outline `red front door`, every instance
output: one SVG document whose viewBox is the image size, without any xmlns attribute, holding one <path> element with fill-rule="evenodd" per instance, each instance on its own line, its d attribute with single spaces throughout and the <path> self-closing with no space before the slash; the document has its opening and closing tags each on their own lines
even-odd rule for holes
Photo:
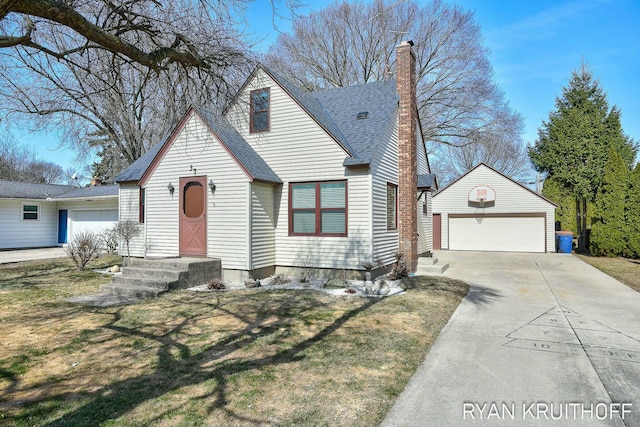
<svg viewBox="0 0 640 427">
<path fill-rule="evenodd" d="M 179 234 L 180 256 L 206 256 L 206 206 L 207 194 L 206 190 L 207 186 L 205 176 L 192 177 L 180 178 L 180 223 Z"/>
<path fill-rule="evenodd" d="M 441 214 L 433 214 L 433 249 L 436 250 L 440 250 L 441 248 Z"/>
</svg>

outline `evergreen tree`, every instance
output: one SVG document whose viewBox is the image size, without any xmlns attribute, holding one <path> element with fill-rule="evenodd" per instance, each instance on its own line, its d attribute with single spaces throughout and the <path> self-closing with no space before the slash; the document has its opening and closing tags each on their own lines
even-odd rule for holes
<svg viewBox="0 0 640 427">
<path fill-rule="evenodd" d="M 603 182 L 596 197 L 595 210 L 590 240 L 590 250 L 593 255 L 615 257 L 623 254 L 626 250 L 627 232 L 627 227 L 625 219 L 625 205 L 628 186 L 629 170 L 623 158 L 612 146 L 604 170 Z"/>
<path fill-rule="evenodd" d="M 625 216 L 627 227 L 627 250 L 624 255 L 633 258 L 640 258 L 640 163 L 638 163 L 630 175 L 627 200 L 625 212 Z"/>
<path fill-rule="evenodd" d="M 553 176 L 550 176 L 545 179 L 542 191 L 542 195 L 558 205 L 555 211 L 555 220 L 560 222 L 562 230 L 571 231 L 575 234 L 577 232 L 576 228 L 575 213 L 575 199 L 570 192 L 566 188 L 559 184 Z"/>
<path fill-rule="evenodd" d="M 551 176 L 574 196 L 576 208 L 576 230 L 579 235 L 579 250 L 585 251 L 588 201 L 593 201 L 602 183 L 605 163 L 611 146 L 621 155 L 625 164 L 630 166 L 634 160 L 638 145 L 623 133 L 620 121 L 620 111 L 615 107 L 610 109 L 605 93 L 586 65 L 582 64 L 578 70 L 573 71 L 569 86 L 563 89 L 562 97 L 556 98 L 556 111 L 550 113 L 549 118 L 538 131 L 539 136 L 534 146 L 530 148 L 529 155 L 536 169 Z"/>
</svg>

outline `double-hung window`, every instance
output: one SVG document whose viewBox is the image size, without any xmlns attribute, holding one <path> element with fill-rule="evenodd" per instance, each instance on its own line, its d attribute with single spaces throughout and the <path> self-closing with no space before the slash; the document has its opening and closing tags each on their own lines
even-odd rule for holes
<svg viewBox="0 0 640 427">
<path fill-rule="evenodd" d="M 144 188 L 140 188 L 139 197 L 139 222 L 144 224 L 145 220 L 146 200 L 146 189 Z"/>
<path fill-rule="evenodd" d="M 270 92 L 268 88 L 255 90 L 250 92 L 250 132 L 253 133 L 266 132 L 270 130 Z"/>
<path fill-rule="evenodd" d="M 40 205 L 38 204 L 22 204 L 22 220 L 39 220 L 39 209 Z"/>
<path fill-rule="evenodd" d="M 289 187 L 289 235 L 326 236 L 347 236 L 347 181 L 342 181 L 330 182 L 291 183 Z"/>
</svg>

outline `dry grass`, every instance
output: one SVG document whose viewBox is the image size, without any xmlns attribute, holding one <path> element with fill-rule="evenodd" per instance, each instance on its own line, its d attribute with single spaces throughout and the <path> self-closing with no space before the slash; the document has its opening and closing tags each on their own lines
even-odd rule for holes
<svg viewBox="0 0 640 427">
<path fill-rule="evenodd" d="M 379 424 L 426 354 L 434 340 L 468 289 L 464 283 L 444 278 L 414 278 L 406 280 L 407 294 L 381 299 L 338 297 L 312 291 L 260 290 L 202 293 L 175 291 L 130 307 L 92 308 L 64 303 L 63 297 L 95 291 L 108 277 L 76 271 L 68 260 L 56 260 L 0 266 L 0 299 L 2 328 L 0 332 L 0 422 L 18 426 L 261 425 L 333 425 L 366 426 Z"/>
<path fill-rule="evenodd" d="M 630 287 L 640 293 L 640 260 L 636 260 L 623 258 L 593 257 L 594 256 L 576 255 L 581 259 L 605 273 Z"/>
</svg>

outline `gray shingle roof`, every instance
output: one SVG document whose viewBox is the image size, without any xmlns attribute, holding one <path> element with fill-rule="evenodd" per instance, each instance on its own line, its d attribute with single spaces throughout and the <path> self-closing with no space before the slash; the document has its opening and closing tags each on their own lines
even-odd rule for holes
<svg viewBox="0 0 640 427">
<path fill-rule="evenodd" d="M 394 118 L 398 103 L 395 80 L 388 80 L 341 88 L 333 89 L 313 94 L 319 102 L 336 123 L 354 151 L 354 156 L 363 163 L 370 163 L 377 147 L 384 135 L 390 121 Z M 346 159 L 345 164 L 354 163 L 356 159 Z M 366 113 L 363 118 L 358 118 L 359 113 Z"/>
<path fill-rule="evenodd" d="M 36 199 L 41 199 L 52 198 L 66 192 L 71 191 L 74 187 L 65 185 L 45 184 L 30 183 L 2 180 L 0 180 L 0 198 L 13 198 Z"/>
<path fill-rule="evenodd" d="M 88 187 L 77 187 L 65 185 L 28 183 L 4 180 L 0 180 L 0 198 L 19 199 L 69 199 L 82 198 L 101 197 L 118 196 L 119 185 L 108 185 Z"/>
<path fill-rule="evenodd" d="M 104 197 L 117 197 L 119 194 L 119 185 L 107 184 L 103 185 L 94 186 L 86 187 L 72 187 L 72 190 L 59 195 L 52 199 L 70 199 L 81 198 Z"/>
<path fill-rule="evenodd" d="M 137 160 L 123 171 L 115 178 L 115 182 L 137 181 L 142 178 L 142 177 L 162 147 L 170 137 L 170 134 L 162 141 L 154 145 Z"/>
<path fill-rule="evenodd" d="M 435 190 L 435 174 L 430 173 L 430 174 L 418 174 L 417 188 L 420 189 L 434 188 Z"/>
</svg>

